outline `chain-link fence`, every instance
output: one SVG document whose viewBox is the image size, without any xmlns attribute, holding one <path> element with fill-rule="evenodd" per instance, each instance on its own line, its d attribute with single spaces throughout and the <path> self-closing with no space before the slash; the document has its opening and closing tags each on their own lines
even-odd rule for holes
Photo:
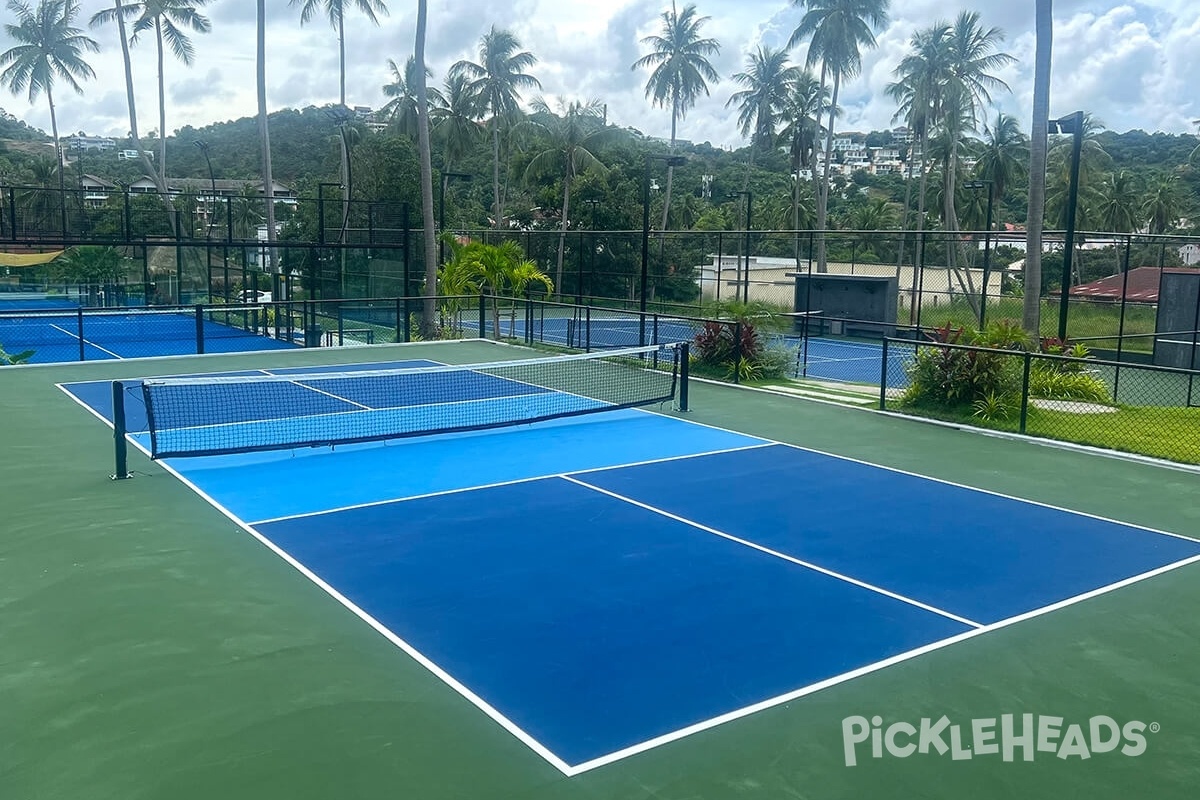
<svg viewBox="0 0 1200 800">
<path fill-rule="evenodd" d="M 880 375 L 880 407 L 889 410 L 1190 463 L 1200 463 L 1200 371 L 1027 351 L 983 348 L 947 343 L 885 339 Z"/>
</svg>

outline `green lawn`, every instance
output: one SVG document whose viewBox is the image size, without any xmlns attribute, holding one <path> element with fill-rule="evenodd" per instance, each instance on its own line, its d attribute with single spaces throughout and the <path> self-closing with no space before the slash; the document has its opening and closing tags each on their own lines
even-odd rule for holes
<svg viewBox="0 0 1200 800">
<path fill-rule="evenodd" d="M 1119 406 L 1117 411 L 1109 413 L 1078 413 L 1045 409 L 1031 405 L 1028 412 L 1026 431 L 1027 435 L 1154 457 L 1186 464 L 1200 464 L 1200 408 L 1178 408 L 1147 406 Z M 891 409 L 936 419 L 1015 433 L 1019 431 L 1019 419 L 1015 412 L 1006 419 L 987 420 L 974 415 L 968 406 L 955 409 L 899 407 Z"/>
</svg>

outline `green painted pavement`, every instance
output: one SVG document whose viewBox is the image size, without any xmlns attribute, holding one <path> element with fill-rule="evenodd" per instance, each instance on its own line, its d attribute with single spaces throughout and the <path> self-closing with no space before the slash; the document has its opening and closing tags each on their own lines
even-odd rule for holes
<svg viewBox="0 0 1200 800">
<path fill-rule="evenodd" d="M 1200 647 L 1200 567 L 1192 566 L 936 652 L 573 778 L 564 777 L 172 477 L 133 453 L 134 480 L 111 483 L 111 432 L 53 386 L 54 382 L 256 367 L 425 357 L 458 363 L 525 357 L 520 349 L 471 343 L 325 350 L 0 370 L 4 456 L 0 466 L 0 644 L 0 798 L 173 798 L 511 798 L 589 800 L 596 798 L 919 798 L 1185 797 L 1200 783 L 1200 695 L 1195 676 Z M 770 394 L 698 383 L 693 386 L 690 419 L 1187 535 L 1200 532 L 1200 476 Z M 843 763 L 841 720 L 850 714 L 881 715 L 889 722 L 947 715 L 960 724 L 1005 713 L 1057 715 L 1082 724 L 1096 714 L 1160 724 L 1140 758 L 1103 753 L 1083 762 L 1039 753 L 1034 763 L 1005 763 L 996 755 L 960 762 L 932 755 L 862 760 L 852 769 Z M 304 492 L 306 487 L 273 485 L 268 475 L 255 490 Z"/>
</svg>

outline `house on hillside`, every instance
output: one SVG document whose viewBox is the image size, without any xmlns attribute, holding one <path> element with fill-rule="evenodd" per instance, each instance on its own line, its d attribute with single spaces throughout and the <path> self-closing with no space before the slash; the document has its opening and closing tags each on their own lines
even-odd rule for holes
<svg viewBox="0 0 1200 800">
<path fill-rule="evenodd" d="M 1194 266 L 1200 263 L 1200 244 L 1190 243 L 1179 248 L 1179 254 L 1183 263 L 1188 266 Z"/>
<path fill-rule="evenodd" d="M 83 201 L 86 208 L 93 209 L 101 208 L 106 204 L 110 194 L 117 190 L 116 184 L 100 177 L 85 173 L 80 179 L 80 188 L 83 193 Z"/>
</svg>

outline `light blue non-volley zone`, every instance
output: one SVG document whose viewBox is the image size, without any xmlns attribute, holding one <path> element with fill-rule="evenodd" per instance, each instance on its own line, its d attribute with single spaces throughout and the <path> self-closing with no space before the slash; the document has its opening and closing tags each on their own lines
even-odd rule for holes
<svg viewBox="0 0 1200 800">
<path fill-rule="evenodd" d="M 371 444 L 166 460 L 165 465 L 309 572 L 492 718 L 566 773 L 575 774 L 869 671 L 1200 557 L 1200 542 L 974 490 L 640 410 L 622 410 L 551 422 Z M 110 415 L 111 385 L 87 382 L 63 387 L 101 415 Z M 129 426 L 146 418 L 130 408 Z"/>
<path fill-rule="evenodd" d="M 4 313 L 7 304 L 0 304 L 0 344 L 9 354 L 32 350 L 31 363 L 42 363 L 87 360 L 101 360 L 193 354 L 199 351 L 194 311 L 186 309 L 177 311 L 85 311 L 81 321 L 79 312 L 43 313 L 33 309 Z M 224 312 L 206 312 L 202 322 L 203 351 L 207 353 L 240 352 L 294 348 L 298 344 L 238 328 L 239 312 L 230 312 L 228 325 L 223 317 Z"/>
<path fill-rule="evenodd" d="M 644 335 L 644 344 L 693 342 L 704 329 L 704 321 L 647 314 L 644 328 L 639 317 L 605 317 L 603 309 L 595 309 L 592 317 L 535 317 L 530 324 L 525 318 L 501 318 L 498 326 L 502 336 L 581 349 L 602 349 L 639 346 Z M 883 346 L 877 342 L 788 334 L 764 333 L 762 337 L 765 346 L 785 350 L 792 366 L 791 376 L 844 382 L 879 385 L 881 379 Z M 913 347 L 902 343 L 891 343 L 889 357 L 911 361 Z M 887 381 L 889 388 L 902 388 L 908 384 L 904 369 L 890 369 Z M 491 336 L 494 322 L 488 318 L 484 324 L 485 336 Z M 478 330 L 478 321 L 467 320 L 463 324 L 470 330 Z M 693 356 L 699 352 L 693 347 Z"/>
</svg>

